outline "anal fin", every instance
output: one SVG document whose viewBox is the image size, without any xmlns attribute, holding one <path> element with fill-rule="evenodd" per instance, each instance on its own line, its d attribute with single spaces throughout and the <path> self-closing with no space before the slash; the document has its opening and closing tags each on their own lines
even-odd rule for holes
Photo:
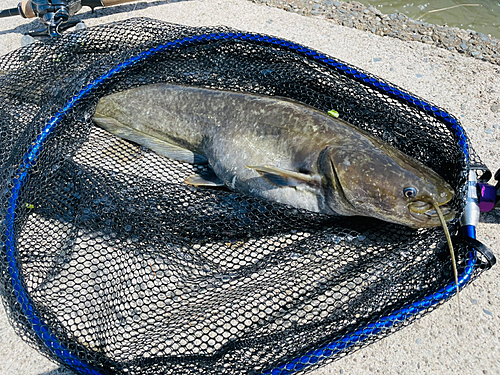
<svg viewBox="0 0 500 375">
<path fill-rule="evenodd" d="M 200 187 L 225 187 L 225 185 L 221 179 L 216 175 L 214 171 L 210 169 L 199 174 L 195 174 L 185 179 L 185 183 L 189 185 Z"/>
</svg>

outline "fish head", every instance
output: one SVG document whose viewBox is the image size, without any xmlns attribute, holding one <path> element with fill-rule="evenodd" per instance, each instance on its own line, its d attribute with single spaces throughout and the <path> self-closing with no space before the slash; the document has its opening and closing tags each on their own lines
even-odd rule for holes
<svg viewBox="0 0 500 375">
<path fill-rule="evenodd" d="M 319 169 L 323 176 L 323 180 L 326 202 L 341 208 L 341 214 L 368 216 L 414 228 L 436 227 L 442 224 L 434 206 L 439 207 L 446 221 L 452 220 L 455 216 L 455 212 L 448 204 L 454 196 L 453 188 L 438 174 L 417 160 L 388 145 L 377 142 L 375 147 L 330 146 L 325 149 L 320 157 L 319 164 Z"/>
</svg>

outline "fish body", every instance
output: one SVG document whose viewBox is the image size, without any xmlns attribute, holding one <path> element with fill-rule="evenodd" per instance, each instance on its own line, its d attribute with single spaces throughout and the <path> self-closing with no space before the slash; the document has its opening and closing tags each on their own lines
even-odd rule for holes
<svg viewBox="0 0 500 375">
<path fill-rule="evenodd" d="M 439 226 L 440 222 L 433 208 L 436 204 L 441 207 L 447 220 L 454 218 L 454 212 L 445 205 L 453 198 L 453 189 L 436 173 L 418 161 L 376 138 L 342 120 L 290 99 L 170 84 L 155 84 L 142 86 L 100 98 L 94 118 L 96 124 L 112 133 L 175 159 L 198 163 L 207 162 L 215 174 L 214 185 L 222 183 L 231 190 L 308 210 L 332 215 L 367 216 L 416 228 Z M 210 181 L 201 175 L 186 180 L 193 185 L 210 185 Z"/>
</svg>

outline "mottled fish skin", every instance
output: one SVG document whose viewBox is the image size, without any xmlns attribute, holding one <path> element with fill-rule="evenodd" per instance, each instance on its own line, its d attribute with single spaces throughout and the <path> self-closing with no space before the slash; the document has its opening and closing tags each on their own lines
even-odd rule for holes
<svg viewBox="0 0 500 375">
<path fill-rule="evenodd" d="M 177 159 L 193 162 L 207 161 L 217 176 L 230 189 L 246 194 L 325 214 L 354 215 L 368 216 L 412 227 L 433 227 L 441 224 L 435 215 L 424 213 L 434 200 L 440 206 L 452 200 L 454 190 L 439 175 L 421 163 L 367 133 L 356 128 L 346 122 L 290 99 L 169 84 L 156 84 L 137 87 L 101 98 L 94 117 L 95 123 L 110 132 Z M 267 166 L 284 172 L 277 178 L 266 178 Z M 409 187 L 415 189 L 416 195 L 407 198 L 404 192 Z M 447 210 L 446 220 L 454 218 L 454 211 Z M 151 144 L 158 141 L 161 146 Z M 288 176 L 287 171 L 296 173 Z"/>
</svg>

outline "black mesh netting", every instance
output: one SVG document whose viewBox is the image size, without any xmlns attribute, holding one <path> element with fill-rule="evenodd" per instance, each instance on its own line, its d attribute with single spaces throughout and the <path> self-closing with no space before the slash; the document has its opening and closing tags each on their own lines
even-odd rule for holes
<svg viewBox="0 0 500 375">
<path fill-rule="evenodd" d="M 336 109 L 346 120 L 374 134 L 433 168 L 452 184 L 456 192 L 453 204 L 458 213 L 463 210 L 468 169 L 482 164 L 470 148 L 456 120 L 423 101 L 358 70 L 286 41 L 237 32 L 226 28 L 193 28 L 144 19 L 135 19 L 82 31 L 14 51 L 0 59 L 0 187 L 2 293 L 10 319 L 18 333 L 48 356 L 82 373 L 185 374 L 208 374 L 289 373 L 332 361 L 412 322 L 450 297 L 451 261 L 441 228 L 415 230 L 366 218 L 338 218 L 302 211 L 225 191 L 191 188 L 182 180 L 203 167 L 173 161 L 115 137 L 93 126 L 92 118 L 98 98 L 114 91 L 149 83 L 167 82 L 290 97 L 325 111 Z M 482 262 L 469 247 L 456 243 L 459 271 L 466 282 L 479 274 Z"/>
</svg>

